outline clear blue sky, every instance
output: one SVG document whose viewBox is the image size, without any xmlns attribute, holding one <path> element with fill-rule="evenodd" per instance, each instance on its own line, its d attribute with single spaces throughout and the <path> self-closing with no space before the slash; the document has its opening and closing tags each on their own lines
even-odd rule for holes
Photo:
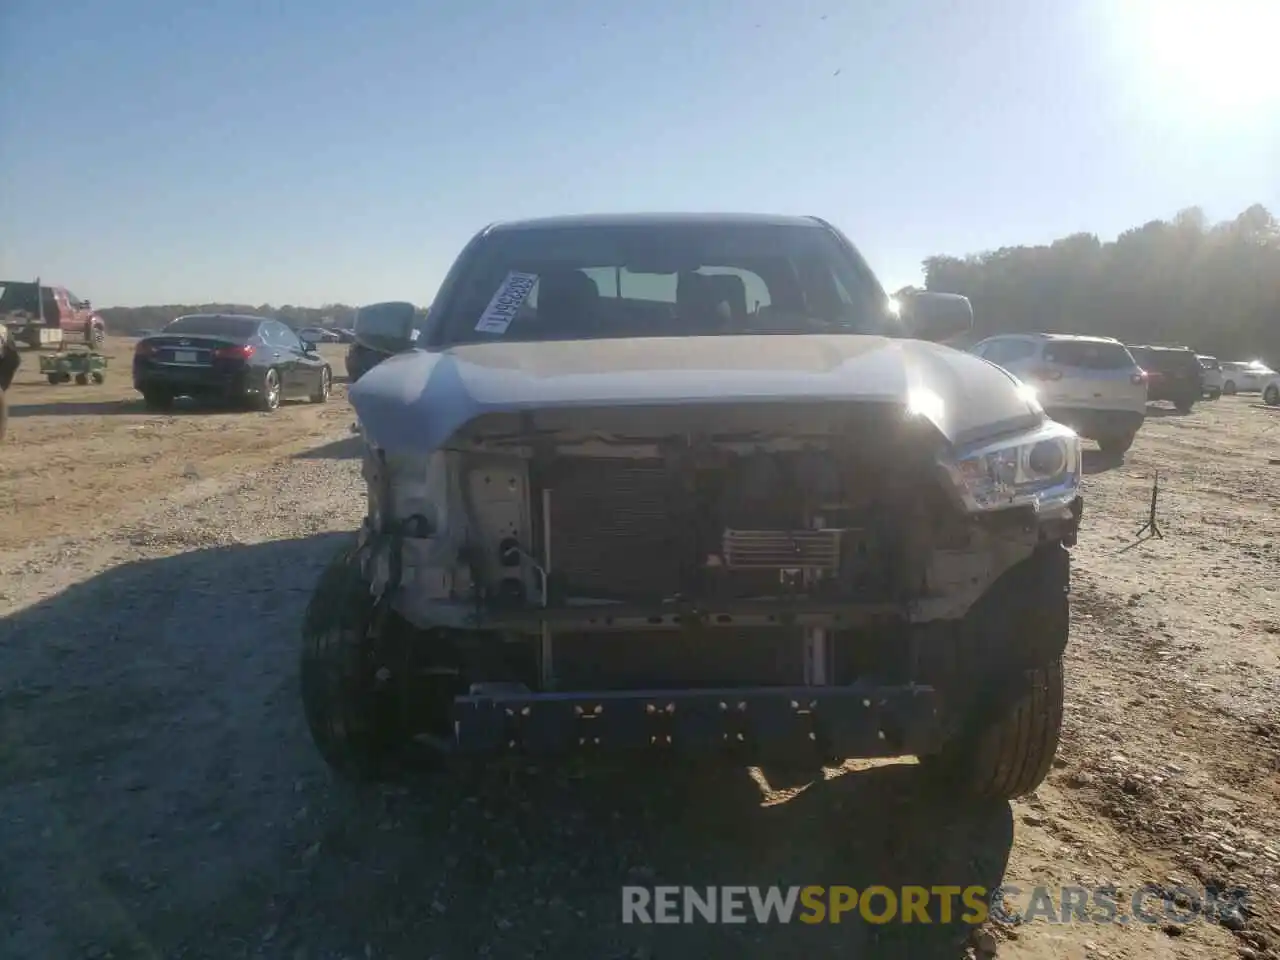
<svg viewBox="0 0 1280 960">
<path fill-rule="evenodd" d="M 102 305 L 222 300 L 314 305 L 404 298 L 426 303 L 461 245 L 489 220 L 568 212 L 679 209 L 814 213 L 848 231 L 890 289 L 919 279 L 921 258 L 1055 238 L 1082 229 L 1104 236 L 1193 204 L 1221 220 L 1258 201 L 1280 213 L 1280 3 L 1275 0 L 842 0 L 649 0 L 456 0 L 429 2 L 66 0 L 0 1 L 0 276 L 42 276 Z"/>
</svg>

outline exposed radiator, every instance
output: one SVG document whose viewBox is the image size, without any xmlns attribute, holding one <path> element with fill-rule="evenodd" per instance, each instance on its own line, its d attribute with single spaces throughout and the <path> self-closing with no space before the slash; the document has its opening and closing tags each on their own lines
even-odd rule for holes
<svg viewBox="0 0 1280 960">
<path fill-rule="evenodd" d="M 661 462 L 592 459 L 560 465 L 548 482 L 551 492 L 550 534 L 553 577 L 576 592 L 620 599 L 648 599 L 671 596 L 680 590 L 681 558 L 686 549 L 682 525 L 673 517 L 679 502 L 679 489 Z"/>
<path fill-rule="evenodd" d="M 840 566 L 842 530 L 782 530 L 778 531 L 725 529 L 722 543 L 722 557 L 726 568 L 739 570 L 760 569 L 800 569 L 834 571 Z"/>
</svg>

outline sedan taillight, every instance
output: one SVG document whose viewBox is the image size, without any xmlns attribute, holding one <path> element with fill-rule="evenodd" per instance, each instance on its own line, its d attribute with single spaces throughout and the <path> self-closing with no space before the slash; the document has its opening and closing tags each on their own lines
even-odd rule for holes
<svg viewBox="0 0 1280 960">
<path fill-rule="evenodd" d="M 252 356 L 256 351 L 256 347 L 251 344 L 238 345 L 218 348 L 215 350 L 213 355 L 215 359 L 227 359 L 246 360 Z"/>
</svg>

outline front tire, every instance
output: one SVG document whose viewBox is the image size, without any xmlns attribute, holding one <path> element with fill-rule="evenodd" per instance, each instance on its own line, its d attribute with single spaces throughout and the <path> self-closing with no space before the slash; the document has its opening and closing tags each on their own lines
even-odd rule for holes
<svg viewBox="0 0 1280 960">
<path fill-rule="evenodd" d="M 1136 432 L 1127 432 L 1101 437 L 1097 441 L 1102 452 L 1109 456 L 1122 456 L 1130 449 L 1136 438 Z"/>
<path fill-rule="evenodd" d="M 1273 384 L 1267 387 L 1263 395 L 1263 402 L 1269 406 L 1275 406 L 1280 405 L 1280 387 Z"/>
<path fill-rule="evenodd" d="M 975 733 L 950 740 L 940 752 L 926 762 L 932 774 L 948 787 L 973 798 L 1011 800 L 1033 793 L 1047 776 L 1058 748 L 1063 715 L 1064 693 L 1063 659 L 1059 659 L 1029 672 L 1027 692 L 1004 714 Z"/>
<path fill-rule="evenodd" d="M 958 723 L 937 752 L 918 758 L 928 777 L 949 794 L 977 799 L 1009 801 L 1033 792 L 1049 773 L 1060 739 L 1064 697 L 1063 653 L 1069 634 L 1069 557 L 1064 547 L 1047 545 L 1000 577 L 959 624 L 940 624 L 922 639 L 926 681 L 935 684 Z"/>
<path fill-rule="evenodd" d="M 385 780 L 397 771 L 396 759 L 411 739 L 391 685 L 381 680 L 376 646 L 380 638 L 373 626 L 375 614 L 374 602 L 352 549 L 344 549 L 322 573 L 307 608 L 302 631 L 301 690 L 304 711 L 314 744 L 328 765 L 342 778 L 355 781 Z"/>
<path fill-rule="evenodd" d="M 105 328 L 96 325 L 92 325 L 87 329 L 86 341 L 93 351 L 100 351 L 105 343 Z"/>
<path fill-rule="evenodd" d="M 1229 380 L 1224 383 L 1222 390 L 1222 393 L 1229 396 L 1237 394 L 1237 387 L 1234 381 Z"/>
</svg>

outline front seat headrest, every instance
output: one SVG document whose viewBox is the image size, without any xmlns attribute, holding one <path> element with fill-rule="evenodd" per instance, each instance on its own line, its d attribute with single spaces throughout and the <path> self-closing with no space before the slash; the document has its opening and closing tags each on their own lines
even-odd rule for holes
<svg viewBox="0 0 1280 960">
<path fill-rule="evenodd" d="M 594 307 L 600 296 L 598 288 L 594 280 L 579 270 L 566 270 L 541 275 L 538 282 L 537 312 L 545 330 L 571 333 L 588 327 L 594 320 Z"/>
</svg>

